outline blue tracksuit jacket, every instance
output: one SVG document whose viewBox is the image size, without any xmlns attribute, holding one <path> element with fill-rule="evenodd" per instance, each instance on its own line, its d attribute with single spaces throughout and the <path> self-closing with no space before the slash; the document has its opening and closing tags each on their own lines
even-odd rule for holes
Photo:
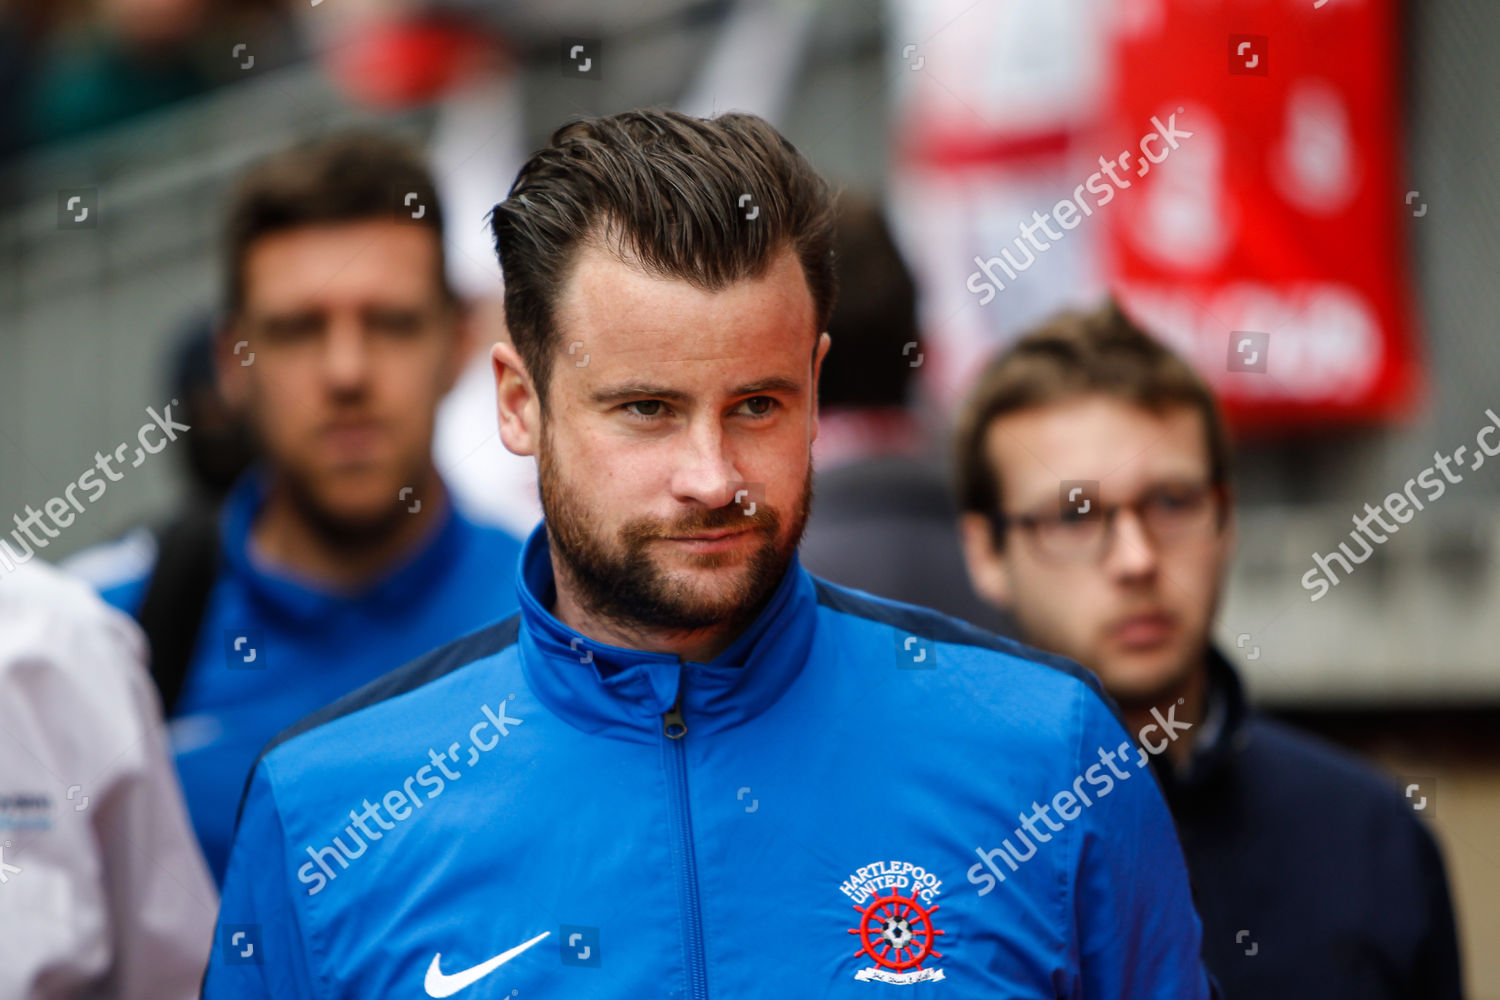
<svg viewBox="0 0 1500 1000">
<path fill-rule="evenodd" d="M 257 562 L 250 553 L 250 532 L 266 493 L 263 479 L 257 471 L 241 480 L 222 507 L 219 567 L 171 725 L 172 749 L 193 826 L 215 878 L 222 883 L 241 792 L 263 746 L 286 727 L 437 645 L 514 614 L 518 605 L 511 573 L 521 546 L 501 529 L 476 524 L 453 507 L 417 551 L 357 592 L 342 593 Z M 138 612 L 154 568 L 148 565 L 100 587 L 104 600 L 132 615 Z"/>
<path fill-rule="evenodd" d="M 1180 849 L 1158 788 L 1090 676 L 1078 668 L 929 611 L 830 585 L 793 563 L 757 620 L 713 663 L 598 644 L 565 626 L 549 612 L 555 594 L 544 526 L 537 527 L 521 553 L 520 614 L 413 662 L 285 732 L 261 757 L 246 788 L 204 994 L 210 1000 L 420 998 L 863 998 L 915 983 L 936 998 L 1204 998 L 1210 994 Z M 1045 825 L 1033 807 L 1052 802 Z"/>
</svg>

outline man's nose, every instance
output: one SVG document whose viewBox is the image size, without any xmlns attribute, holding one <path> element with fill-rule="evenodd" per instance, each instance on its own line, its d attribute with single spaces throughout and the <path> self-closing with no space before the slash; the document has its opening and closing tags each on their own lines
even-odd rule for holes
<svg viewBox="0 0 1500 1000">
<path fill-rule="evenodd" d="M 362 327 L 357 318 L 336 316 L 331 320 L 326 337 L 324 359 L 324 374 L 330 386 L 337 391 L 347 392 L 362 389 L 369 373 L 369 349 Z"/>
<path fill-rule="evenodd" d="M 1158 563 L 1158 553 L 1156 545 L 1136 512 L 1127 508 L 1117 510 L 1107 545 L 1104 565 L 1111 574 L 1121 577 L 1137 578 L 1155 573 Z"/>
<path fill-rule="evenodd" d="M 679 500 L 699 502 L 710 508 L 723 507 L 733 500 L 735 486 L 739 481 L 738 470 L 723 429 L 717 421 L 706 420 L 689 426 L 683 440 L 672 484 L 673 493 Z"/>
</svg>

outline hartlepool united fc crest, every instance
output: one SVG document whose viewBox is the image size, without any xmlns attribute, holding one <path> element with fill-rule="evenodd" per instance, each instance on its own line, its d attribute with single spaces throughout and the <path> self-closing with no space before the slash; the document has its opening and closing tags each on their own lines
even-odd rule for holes
<svg viewBox="0 0 1500 1000">
<path fill-rule="evenodd" d="M 944 971 L 932 963 L 943 956 L 937 948 L 938 938 L 945 933 L 935 925 L 934 914 L 941 908 L 935 901 L 943 882 L 923 867 L 902 861 L 878 861 L 857 869 L 839 888 L 852 900 L 858 924 L 848 929 L 858 946 L 854 956 L 874 963 L 855 972 L 856 980 L 902 985 L 944 980 Z"/>
</svg>

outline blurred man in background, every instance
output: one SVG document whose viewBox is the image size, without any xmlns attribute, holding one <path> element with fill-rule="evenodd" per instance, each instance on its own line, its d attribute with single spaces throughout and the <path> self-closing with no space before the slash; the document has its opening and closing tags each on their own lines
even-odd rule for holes
<svg viewBox="0 0 1500 1000">
<path fill-rule="evenodd" d="M 1077 660 L 1097 673 L 1148 751 L 1156 752 L 1157 771 L 1177 822 L 1204 925 L 1205 960 L 1230 997 L 1277 997 L 1281 1000 L 1410 1000 L 1460 997 L 1459 958 L 1445 872 L 1436 843 L 1400 796 L 1374 771 L 1346 754 L 1249 710 L 1236 672 L 1209 639 L 1234 539 L 1227 440 L 1210 390 L 1197 374 L 1112 305 L 1090 314 L 1060 314 L 990 363 L 966 406 L 957 435 L 962 534 L 972 583 L 992 603 L 1011 610 L 1029 641 Z"/>
<path fill-rule="evenodd" d="M 0 558 L 0 996 L 12 1000 L 73 1000 L 88 996 L 118 1000 L 185 1000 L 196 996 L 209 953 L 218 898 L 191 829 L 163 738 L 160 710 L 144 667 L 144 643 L 139 629 L 78 582 L 36 560 L 19 565 Z M 0 542 L 0 556 L 15 555 Z"/>
<path fill-rule="evenodd" d="M 218 368 L 226 398 L 245 414 L 265 458 L 233 487 L 212 537 L 160 548 L 150 569 L 94 580 L 108 601 L 140 617 L 152 642 L 153 672 L 173 721 L 174 749 L 193 821 L 216 878 L 222 876 L 244 778 L 263 744 L 295 720 L 423 652 L 512 612 L 517 607 L 512 578 L 520 547 L 509 534 L 476 525 L 455 508 L 430 456 L 435 407 L 461 366 L 467 345 L 465 318 L 444 277 L 443 217 L 425 164 L 403 144 L 371 135 L 345 135 L 290 150 L 253 169 L 233 196 L 227 227 L 227 322 L 218 340 Z"/>
<path fill-rule="evenodd" d="M 934 457 L 930 429 L 922 425 L 910 399 L 924 356 L 917 332 L 916 289 L 877 205 L 868 199 L 842 194 L 837 225 L 837 271 L 840 294 L 828 325 L 833 347 L 819 377 L 820 433 L 814 448 L 816 504 L 800 554 L 807 569 L 834 581 L 895 600 L 928 606 L 992 630 L 1007 628 L 1003 615 L 978 598 L 966 583 L 946 467 Z"/>
</svg>

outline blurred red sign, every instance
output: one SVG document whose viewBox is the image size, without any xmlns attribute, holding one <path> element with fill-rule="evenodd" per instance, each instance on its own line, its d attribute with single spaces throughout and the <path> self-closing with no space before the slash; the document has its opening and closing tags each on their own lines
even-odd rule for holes
<svg viewBox="0 0 1500 1000">
<path fill-rule="evenodd" d="M 1195 360 L 1220 394 L 1230 418 L 1245 429 L 1388 420 L 1409 411 L 1420 383 L 1406 240 L 1408 220 L 1426 213 L 1419 193 L 1407 191 L 1401 142 L 1398 7 L 1395 0 L 1122 0 L 1113 131 L 1119 150 L 1141 150 L 1147 122 L 1177 114 L 1178 145 L 1159 161 L 1134 160 L 1142 171 L 1107 217 L 1113 286 L 1129 313 Z"/>
</svg>

